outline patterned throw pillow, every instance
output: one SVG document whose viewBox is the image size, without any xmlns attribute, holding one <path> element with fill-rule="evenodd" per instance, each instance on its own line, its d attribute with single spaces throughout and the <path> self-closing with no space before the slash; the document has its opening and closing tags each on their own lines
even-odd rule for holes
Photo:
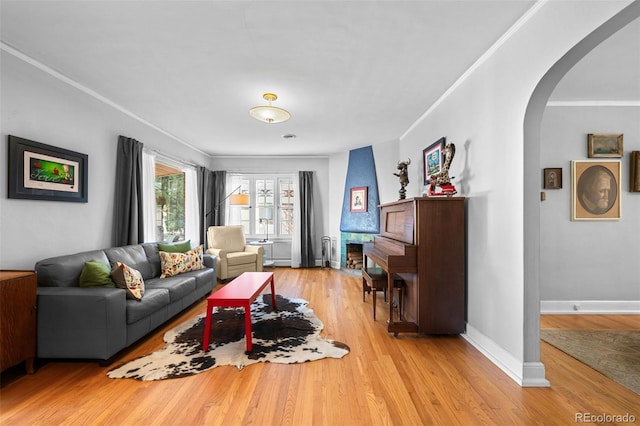
<svg viewBox="0 0 640 426">
<path fill-rule="evenodd" d="M 115 262 L 111 275 L 113 280 L 118 288 L 122 288 L 126 290 L 127 298 L 133 299 L 140 301 L 144 294 L 145 290 L 143 278 L 140 272 L 120 262 Z"/>
<path fill-rule="evenodd" d="M 169 252 L 160 251 L 159 253 L 161 260 L 161 268 L 162 270 L 160 278 L 165 278 L 180 274 L 185 272 L 202 269 L 203 265 L 202 259 L 203 253 L 203 245 L 201 245 L 185 253 Z"/>
</svg>

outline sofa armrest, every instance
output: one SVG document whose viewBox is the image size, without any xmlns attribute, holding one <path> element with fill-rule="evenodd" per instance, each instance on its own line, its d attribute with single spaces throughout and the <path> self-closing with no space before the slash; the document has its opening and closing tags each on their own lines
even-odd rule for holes
<svg viewBox="0 0 640 426">
<path fill-rule="evenodd" d="M 212 254 L 205 253 L 204 255 L 203 253 L 203 266 L 211 268 L 215 268 L 217 256 Z"/>
<path fill-rule="evenodd" d="M 261 260 L 264 253 L 264 249 L 262 246 L 254 245 L 246 245 L 244 249 L 245 252 L 249 252 L 256 253 L 259 257 Z"/>
<path fill-rule="evenodd" d="M 223 249 L 213 248 L 208 248 L 206 252 L 207 254 L 216 256 L 220 258 L 226 258 L 227 256 L 228 251 Z"/>
<path fill-rule="evenodd" d="M 37 287 L 37 352 L 39 358 L 65 358 L 108 359 L 126 346 L 126 310 L 125 291 L 121 289 L 107 288 L 50 287 Z"/>
</svg>

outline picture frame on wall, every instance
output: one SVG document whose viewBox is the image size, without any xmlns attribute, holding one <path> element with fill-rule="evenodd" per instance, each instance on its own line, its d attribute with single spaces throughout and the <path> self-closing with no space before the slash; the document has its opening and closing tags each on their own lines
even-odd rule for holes
<svg viewBox="0 0 640 426">
<path fill-rule="evenodd" d="M 543 172 L 543 189 L 562 189 L 562 168 L 545 168 Z"/>
<path fill-rule="evenodd" d="M 571 162 L 571 220 L 577 221 L 584 220 L 619 220 L 621 216 L 621 161 L 591 160 L 576 160 Z"/>
<path fill-rule="evenodd" d="M 367 205 L 368 201 L 367 196 L 367 187 L 359 187 L 355 188 L 351 188 L 350 193 L 350 212 L 367 212 Z"/>
<path fill-rule="evenodd" d="M 86 203 L 88 199 L 88 155 L 15 136 L 9 135 L 9 149 L 8 164 L 9 198 L 56 201 L 79 202 Z"/>
<path fill-rule="evenodd" d="M 623 155 L 623 134 L 588 134 L 588 157 L 591 158 L 605 157 L 616 158 L 621 158 Z"/>
<path fill-rule="evenodd" d="M 630 183 L 629 192 L 640 192 L 640 151 L 632 151 L 630 158 Z"/>
<path fill-rule="evenodd" d="M 446 138 L 444 136 L 423 150 L 424 185 L 429 185 L 430 177 L 441 172 L 443 163 L 442 151 L 446 143 Z"/>
</svg>

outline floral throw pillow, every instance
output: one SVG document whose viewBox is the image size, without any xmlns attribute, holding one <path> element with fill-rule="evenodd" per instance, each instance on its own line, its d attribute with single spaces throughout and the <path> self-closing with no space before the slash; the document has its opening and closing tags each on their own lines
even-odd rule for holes
<svg viewBox="0 0 640 426">
<path fill-rule="evenodd" d="M 160 278 L 165 278 L 177 275 L 185 272 L 202 269 L 203 265 L 202 259 L 203 253 L 203 244 L 197 247 L 184 253 L 174 252 L 166 252 L 160 251 L 159 253 L 161 261 L 161 270 L 162 270 Z"/>
<path fill-rule="evenodd" d="M 145 290 L 143 278 L 140 272 L 120 262 L 116 262 L 111 272 L 111 276 L 117 287 L 125 289 L 126 291 L 127 298 L 133 299 L 140 301 L 144 294 Z"/>
</svg>

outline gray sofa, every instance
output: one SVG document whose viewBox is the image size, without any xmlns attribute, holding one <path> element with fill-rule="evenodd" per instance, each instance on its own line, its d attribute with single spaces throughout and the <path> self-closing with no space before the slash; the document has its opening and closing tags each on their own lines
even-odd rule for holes
<svg viewBox="0 0 640 426">
<path fill-rule="evenodd" d="M 37 298 L 37 357 L 42 358 L 87 359 L 108 360 L 120 351 L 137 341 L 148 333 L 211 292 L 216 283 L 215 256 L 203 255 L 204 269 L 184 273 L 168 278 L 161 278 L 161 262 L 156 242 L 143 244 L 111 248 L 49 258 L 37 262 L 35 266 L 38 281 Z M 79 288 L 79 278 L 85 263 L 92 260 L 98 260 L 110 265 L 116 262 L 121 262 L 139 271 L 144 279 L 145 291 L 141 301 L 126 298 L 124 288 Z"/>
</svg>

